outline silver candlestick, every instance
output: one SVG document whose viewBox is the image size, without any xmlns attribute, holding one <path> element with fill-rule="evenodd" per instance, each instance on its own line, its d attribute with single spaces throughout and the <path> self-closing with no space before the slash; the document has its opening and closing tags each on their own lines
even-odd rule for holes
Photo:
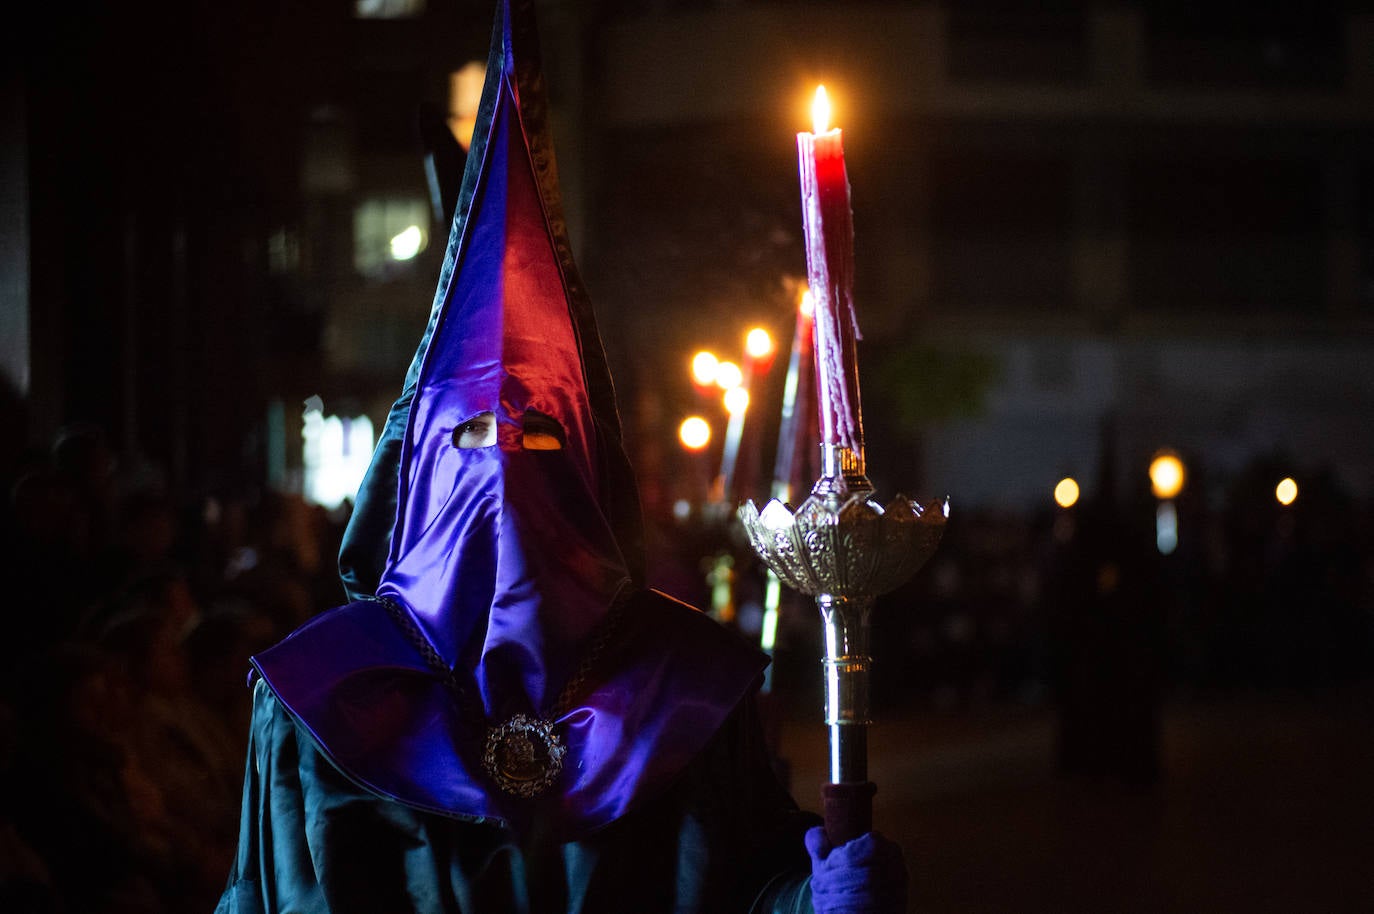
<svg viewBox="0 0 1374 914">
<path fill-rule="evenodd" d="M 871 797 L 874 790 L 867 773 L 867 726 L 869 722 L 870 614 L 875 598 L 900 586 L 925 563 L 938 545 L 948 516 L 948 500 L 933 501 L 924 507 L 899 494 L 884 508 L 872 499 L 873 487 L 866 476 L 863 452 L 825 443 L 822 447 L 822 472 L 805 501 L 795 509 L 774 498 L 760 512 L 751 500 L 737 511 L 758 557 L 789 587 L 815 598 L 824 626 L 825 721 L 829 729 L 829 783 L 825 792 L 826 829 L 835 846 L 871 829 Z"/>
</svg>

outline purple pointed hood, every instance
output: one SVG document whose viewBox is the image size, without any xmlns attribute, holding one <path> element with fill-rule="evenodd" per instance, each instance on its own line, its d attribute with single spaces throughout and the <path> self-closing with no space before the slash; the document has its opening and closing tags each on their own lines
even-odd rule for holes
<svg viewBox="0 0 1374 914">
<path fill-rule="evenodd" d="M 321 614 L 252 662 L 282 704 L 341 770 L 379 794 L 446 815 L 520 823 L 539 813 L 556 834 L 573 835 L 604 825 L 671 784 L 755 683 L 766 661 L 756 650 L 683 605 L 642 588 L 641 531 L 636 487 L 622 445 L 609 371 L 564 229 L 530 0 L 503 0 L 499 7 L 481 107 L 429 326 L 389 425 L 401 440 L 397 458 L 384 440 L 370 472 L 372 490 L 382 490 L 395 465 L 395 521 L 375 596 Z M 549 791 L 531 800 L 504 794 L 484 772 L 480 753 L 489 728 L 518 714 L 548 718 L 566 743 L 568 762 Z M 563 687 L 577 673 L 614 606 L 617 617 L 601 661 L 573 701 L 559 707 Z M 495 445 L 458 447 L 465 424 L 488 412 L 497 420 Z M 524 432 L 533 416 L 559 441 L 556 449 L 528 449 Z"/>
<path fill-rule="evenodd" d="M 447 666 L 472 670 L 489 716 L 542 712 L 552 704 L 578 661 L 582 644 L 635 576 L 617 537 L 614 506 L 634 484 L 624 472 L 613 402 L 594 403 L 594 392 L 608 399 L 610 379 L 588 379 L 589 371 L 604 371 L 604 356 L 571 259 L 559 211 L 552 160 L 539 87 L 521 86 L 520 50 L 508 7 L 504 11 L 499 67 L 488 71 L 487 111 L 472 156 L 478 174 L 466 215 L 455 227 L 454 267 L 442 292 L 443 303 L 420 370 L 401 455 L 397 519 L 377 595 L 405 606 Z M 456 439 L 465 423 L 486 412 L 495 415 L 498 441 L 489 447 L 459 448 Z M 523 424 L 536 414 L 556 431 L 563 447 L 553 451 L 524 448 Z"/>
</svg>

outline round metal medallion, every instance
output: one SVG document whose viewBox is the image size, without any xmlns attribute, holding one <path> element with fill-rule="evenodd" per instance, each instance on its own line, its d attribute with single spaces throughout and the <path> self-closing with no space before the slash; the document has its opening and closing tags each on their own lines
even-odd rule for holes
<svg viewBox="0 0 1374 914">
<path fill-rule="evenodd" d="M 567 750 L 553 729 L 552 723 L 520 714 L 488 731 L 482 762 L 487 773 L 505 792 L 526 798 L 534 797 L 549 787 L 560 773 Z"/>
</svg>

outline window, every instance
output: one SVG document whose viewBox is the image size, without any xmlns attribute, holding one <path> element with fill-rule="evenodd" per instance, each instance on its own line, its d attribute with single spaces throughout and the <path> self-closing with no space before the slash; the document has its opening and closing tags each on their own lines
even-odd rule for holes
<svg viewBox="0 0 1374 914">
<path fill-rule="evenodd" d="M 1249 314 L 1259 310 L 1304 310 L 1324 299 L 1323 183 L 1318 162 L 1298 159 L 1267 159 L 1238 155 L 1172 159 L 1144 159 L 1130 164 L 1127 175 L 1129 216 L 1131 285 L 1138 307 L 1186 312 L 1198 309 Z"/>
<path fill-rule="evenodd" d="M 1004 0 L 963 1 L 949 5 L 949 74 L 957 81 L 1070 83 L 1083 80 L 1087 72 L 1088 57 L 1086 4 L 1075 0 L 1045 0 L 1031 5 Z"/>
<path fill-rule="evenodd" d="M 368 416 L 343 417 L 323 415 L 321 402 L 316 398 L 311 398 L 304 413 L 302 430 L 303 452 L 304 497 L 311 502 L 332 510 L 340 506 L 344 500 L 354 498 L 371 460 L 374 441 L 374 430 Z"/>
<path fill-rule="evenodd" d="M 409 274 L 412 262 L 428 245 L 430 214 L 429 205 L 422 198 L 393 197 L 364 200 L 354 211 L 354 267 L 358 273 L 372 280 L 382 281 Z"/>
<path fill-rule="evenodd" d="M 1159 84 L 1268 88 L 1339 88 L 1345 72 L 1344 22 L 1342 4 L 1332 0 L 1309 0 L 1300 4 L 1257 5 L 1239 0 L 1218 0 L 1201 4 L 1191 0 L 1146 0 L 1145 9 L 1148 78 Z"/>
<path fill-rule="evenodd" d="M 1068 157 L 965 149 L 936 155 L 932 163 L 933 292 L 944 307 L 985 309 L 991 311 L 1021 311 L 1060 307 L 1071 296 L 1068 283 L 1071 224 L 1071 164 Z"/>
<path fill-rule="evenodd" d="M 460 69 L 449 73 L 448 122 L 462 148 L 467 151 L 470 147 L 485 79 L 485 62 L 473 60 L 467 63 Z"/>
<path fill-rule="evenodd" d="M 375 19 L 397 19 L 418 17 L 425 12 L 425 0 L 354 0 L 354 18 Z"/>
</svg>

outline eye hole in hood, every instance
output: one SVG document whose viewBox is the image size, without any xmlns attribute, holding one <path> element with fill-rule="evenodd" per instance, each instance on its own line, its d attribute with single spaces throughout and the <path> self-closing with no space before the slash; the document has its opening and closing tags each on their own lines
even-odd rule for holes
<svg viewBox="0 0 1374 914">
<path fill-rule="evenodd" d="M 566 432 L 560 422 L 550 416 L 535 410 L 527 410 L 522 417 L 522 447 L 527 450 L 537 450 L 546 451 L 563 449 L 566 442 Z M 497 423 L 493 411 L 484 411 L 463 422 L 452 430 L 452 445 L 461 449 L 476 449 L 494 446 L 497 442 Z"/>
<path fill-rule="evenodd" d="M 562 450 L 566 441 L 566 432 L 557 420 L 536 410 L 525 410 L 522 419 L 522 445 L 527 450 Z"/>
</svg>

